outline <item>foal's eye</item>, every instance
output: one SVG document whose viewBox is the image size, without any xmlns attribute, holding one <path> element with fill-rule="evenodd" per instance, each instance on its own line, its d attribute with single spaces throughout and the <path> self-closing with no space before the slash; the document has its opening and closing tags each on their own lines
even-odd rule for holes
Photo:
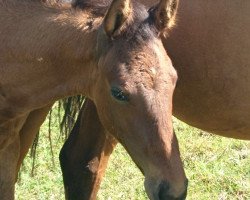
<svg viewBox="0 0 250 200">
<path fill-rule="evenodd" d="M 129 100 L 128 95 L 124 93 L 121 89 L 116 87 L 112 87 L 111 89 L 111 93 L 114 98 L 119 101 L 126 102 L 130 101 Z"/>
</svg>

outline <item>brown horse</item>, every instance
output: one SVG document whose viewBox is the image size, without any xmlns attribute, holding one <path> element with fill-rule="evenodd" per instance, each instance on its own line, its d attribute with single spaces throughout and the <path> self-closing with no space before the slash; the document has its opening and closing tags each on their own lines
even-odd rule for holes
<svg viewBox="0 0 250 200">
<path fill-rule="evenodd" d="M 97 6 L 88 7 L 83 11 L 79 11 L 66 7 L 53 7 L 47 6 L 38 1 L 0 0 L 0 109 L 0 200 L 14 200 L 14 185 L 18 163 L 27 149 L 36 129 L 43 120 L 51 105 L 57 99 L 77 94 L 84 94 L 94 102 L 95 113 L 105 129 L 124 145 L 135 162 L 145 174 L 145 187 L 150 199 L 184 199 L 186 195 L 187 182 L 180 158 L 177 141 L 173 131 L 171 118 L 172 114 L 172 97 L 177 77 L 171 62 L 166 53 L 160 38 L 161 35 L 165 35 L 174 22 L 178 0 L 162 0 L 148 11 L 142 6 L 129 0 L 114 0 L 109 7 Z M 84 166 L 90 171 L 95 171 L 96 167 L 95 163 Z M 100 146 L 104 145 L 100 141 Z M 109 152 L 106 147 L 105 152 Z"/>
<path fill-rule="evenodd" d="M 193 1 L 181 1 L 180 6 L 180 12 L 178 25 L 169 38 L 165 43 L 170 55 L 178 72 L 179 78 L 178 85 L 174 97 L 174 115 L 183 121 L 201 129 L 220 135 L 233 138 L 250 140 L 250 48 L 250 39 L 249 35 L 250 31 L 250 2 L 242 0 L 236 2 L 232 0 L 220 0 L 215 3 L 210 1 Z"/>
<path fill-rule="evenodd" d="M 163 40 L 178 72 L 179 77 L 174 97 L 174 115 L 185 122 L 196 127 L 210 132 L 216 134 L 234 138 L 250 140 L 250 72 L 250 39 L 249 35 L 250 29 L 250 18 L 249 13 L 250 7 L 250 3 L 246 1 L 237 2 L 222 0 L 216 2 L 202 1 L 186 1 L 182 0 L 180 4 L 177 26 L 173 30 L 168 38 Z M 60 158 L 64 177 L 65 186 L 68 192 L 69 199 L 95 199 L 98 188 L 107 163 L 115 142 L 109 138 L 105 138 L 105 131 L 98 119 L 94 104 L 88 99 L 80 116 L 68 140 L 65 144 L 61 152 Z M 80 0 L 73 3 L 75 7 L 83 8 L 101 0 Z M 82 162 L 87 166 L 92 164 L 96 167 L 91 170 L 83 169 L 79 167 Z M 144 0 L 140 1 L 150 6 L 156 1 Z"/>
</svg>

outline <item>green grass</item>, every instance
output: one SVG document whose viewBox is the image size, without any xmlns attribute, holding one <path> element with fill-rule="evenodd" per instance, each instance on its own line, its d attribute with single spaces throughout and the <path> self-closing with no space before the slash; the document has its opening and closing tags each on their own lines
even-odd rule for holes
<svg viewBox="0 0 250 200">
<path fill-rule="evenodd" d="M 250 143 L 242 141 L 220 137 L 192 128 L 174 118 L 174 124 L 176 133 L 179 140 L 180 148 L 185 167 L 186 174 L 189 179 L 188 200 L 250 200 Z M 56 121 L 53 123 L 52 134 L 52 139 L 55 158 L 55 167 L 52 163 L 52 159 L 48 137 L 48 129 L 47 131 L 48 122 L 46 122 L 41 131 L 41 136 L 37 150 L 37 157 L 34 170 L 34 176 L 31 178 L 32 159 L 28 156 L 26 157 L 18 183 L 16 185 L 16 199 L 21 200 L 59 200 L 64 199 L 64 192 L 61 173 L 59 165 L 58 156 L 59 151 L 63 143 L 62 139 L 58 135 L 58 129 Z M 145 193 L 143 185 L 143 177 L 120 144 L 118 145 L 114 153 L 112 154 L 106 174 L 101 186 L 98 196 L 98 200 L 144 200 L 148 199 Z"/>
</svg>

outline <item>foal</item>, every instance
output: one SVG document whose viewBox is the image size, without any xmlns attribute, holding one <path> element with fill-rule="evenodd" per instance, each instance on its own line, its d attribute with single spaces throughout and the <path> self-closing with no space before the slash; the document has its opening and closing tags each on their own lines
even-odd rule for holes
<svg viewBox="0 0 250 200">
<path fill-rule="evenodd" d="M 20 148 L 20 141 L 25 141 L 25 134 L 19 134 L 28 129 L 32 114 L 41 112 L 43 117 L 52 102 L 58 99 L 72 95 L 83 94 L 92 100 L 96 108 L 100 120 L 105 129 L 124 145 L 133 159 L 145 175 L 145 187 L 150 199 L 162 199 L 185 198 L 186 192 L 186 178 L 179 155 L 178 146 L 172 127 L 171 117 L 172 113 L 172 98 L 177 76 L 172 64 L 165 51 L 159 36 L 165 33 L 174 22 L 178 0 L 162 0 L 159 4 L 148 11 L 142 6 L 127 0 L 114 0 L 109 8 L 97 7 L 91 7 L 83 11 L 79 11 L 61 7 L 48 7 L 37 1 L 8 1 L 0 0 L 0 9 L 0 105 L 0 200 L 14 200 L 14 186 L 17 164 L 22 146 Z"/>
</svg>

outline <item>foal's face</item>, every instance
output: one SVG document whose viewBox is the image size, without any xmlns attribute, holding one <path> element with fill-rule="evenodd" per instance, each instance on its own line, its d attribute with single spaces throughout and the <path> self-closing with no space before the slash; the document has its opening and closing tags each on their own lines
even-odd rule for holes
<svg viewBox="0 0 250 200">
<path fill-rule="evenodd" d="M 101 32 L 98 43 L 102 48 L 98 50 L 100 54 L 96 75 L 96 80 L 92 90 L 92 98 L 95 103 L 101 122 L 106 130 L 121 142 L 145 176 L 145 187 L 150 199 L 159 200 L 176 199 L 174 198 L 184 199 L 186 191 L 186 180 L 179 153 L 177 140 L 173 132 L 172 121 L 172 99 L 173 93 L 177 79 L 177 75 L 158 35 L 158 32 L 152 24 L 151 18 L 146 11 L 139 19 L 132 20 L 138 23 L 134 26 L 128 25 L 127 30 L 111 37 L 107 34 Z"/>
</svg>

